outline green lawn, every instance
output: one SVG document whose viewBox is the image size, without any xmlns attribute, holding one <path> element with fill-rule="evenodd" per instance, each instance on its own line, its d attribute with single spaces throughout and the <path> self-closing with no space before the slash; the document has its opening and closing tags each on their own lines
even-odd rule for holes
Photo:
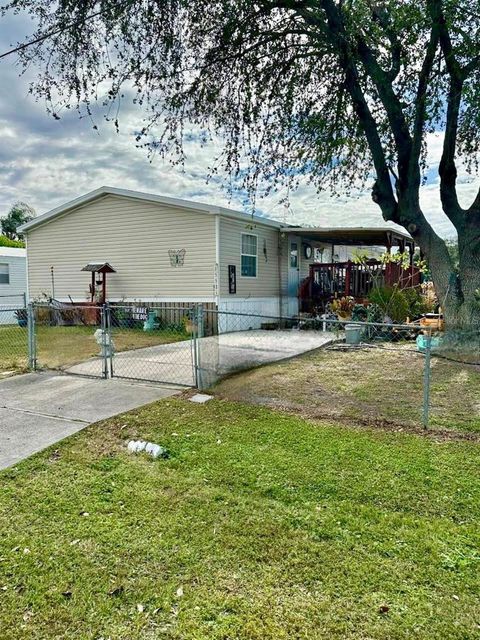
<svg viewBox="0 0 480 640">
<path fill-rule="evenodd" d="M 259 639 L 408 639 L 469 640 L 480 636 L 480 533 L 479 442 L 448 442 L 413 435 L 340 427 L 279 413 L 266 408 L 216 400 L 202 406 L 180 399 L 170 399 L 91 427 L 58 446 L 0 474 L 0 636 L 2 640 L 95 639 Z M 126 441 L 140 437 L 164 444 L 172 453 L 167 461 L 126 454 Z"/>
<path fill-rule="evenodd" d="M 7 371 L 23 371 L 27 369 L 28 365 L 28 337 L 27 328 L 22 328 L 17 325 L 0 325 L 0 373 Z"/>
<path fill-rule="evenodd" d="M 65 368 L 98 355 L 100 348 L 93 337 L 96 327 L 92 326 L 52 326 L 38 325 L 37 330 L 37 362 L 40 367 L 51 368 Z M 28 365 L 27 346 L 27 329 L 12 325 L 0 326 L 0 371 L 25 371 Z M 182 332 L 167 330 L 157 330 L 145 333 L 142 329 L 118 328 L 113 328 L 113 337 L 116 351 L 122 351 L 151 346 L 188 339 L 188 335 Z"/>
</svg>

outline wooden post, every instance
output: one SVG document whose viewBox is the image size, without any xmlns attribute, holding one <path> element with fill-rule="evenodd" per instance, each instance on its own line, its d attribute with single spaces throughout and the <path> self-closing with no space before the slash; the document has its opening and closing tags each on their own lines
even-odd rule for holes
<svg viewBox="0 0 480 640">
<path fill-rule="evenodd" d="M 347 262 L 345 280 L 345 296 L 350 296 L 351 282 L 351 263 L 349 259 Z"/>
<path fill-rule="evenodd" d="M 313 265 L 310 265 L 309 270 L 309 282 L 308 286 L 309 304 L 310 311 L 312 311 L 313 305 L 313 289 L 314 273 L 314 269 Z"/>
<path fill-rule="evenodd" d="M 409 243 L 409 251 L 410 265 L 411 269 L 414 265 L 414 255 L 415 247 L 414 243 Z"/>
<path fill-rule="evenodd" d="M 103 272 L 102 275 L 102 304 L 105 304 L 106 300 L 106 272 Z"/>
</svg>

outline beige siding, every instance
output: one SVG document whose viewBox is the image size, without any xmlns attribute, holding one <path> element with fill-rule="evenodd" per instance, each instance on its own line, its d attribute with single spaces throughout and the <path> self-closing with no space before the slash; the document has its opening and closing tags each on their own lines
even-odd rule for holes
<svg viewBox="0 0 480 640">
<path fill-rule="evenodd" d="M 107 260 L 118 272 L 109 276 L 107 295 L 112 300 L 120 298 L 134 299 L 198 297 L 207 300 L 214 296 L 215 250 L 215 220 L 213 216 L 180 208 L 108 195 L 31 230 L 28 234 L 29 295 L 34 299 L 44 294 L 51 295 L 51 282 L 50 267 L 54 266 L 55 280 L 55 295 L 59 300 L 70 296 L 75 300 L 86 300 L 91 276 L 80 269 L 89 261 Z M 184 267 L 171 267 L 168 249 L 186 249 Z"/>
<path fill-rule="evenodd" d="M 282 296 L 287 296 L 288 292 L 288 279 L 289 257 L 289 249 L 290 243 L 288 234 L 282 233 L 280 237 L 280 258 L 281 269 L 280 267 L 281 280 L 280 287 Z"/>
<path fill-rule="evenodd" d="M 279 233 L 277 229 L 255 224 L 233 220 L 226 218 L 220 218 L 220 294 L 223 299 L 231 299 L 243 297 L 266 297 L 279 295 L 279 274 L 278 253 Z M 241 277 L 241 233 L 249 233 L 257 236 L 257 278 Z M 237 283 L 237 294 L 229 294 L 228 279 L 228 265 L 236 265 Z"/>
</svg>

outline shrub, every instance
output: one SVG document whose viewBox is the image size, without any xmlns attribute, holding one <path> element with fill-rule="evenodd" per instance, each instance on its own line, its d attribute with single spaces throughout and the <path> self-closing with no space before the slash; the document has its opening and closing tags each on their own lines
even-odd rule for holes
<svg viewBox="0 0 480 640">
<path fill-rule="evenodd" d="M 367 321 L 368 314 L 368 310 L 365 306 L 360 304 L 356 304 L 353 309 L 352 312 L 352 321 L 363 322 Z"/>
<path fill-rule="evenodd" d="M 401 323 L 405 322 L 410 312 L 410 305 L 407 297 L 404 291 L 395 286 L 393 287 L 384 286 L 382 287 L 376 287 L 370 292 L 369 301 L 373 304 L 378 306 L 382 313 L 396 323 Z"/>
</svg>

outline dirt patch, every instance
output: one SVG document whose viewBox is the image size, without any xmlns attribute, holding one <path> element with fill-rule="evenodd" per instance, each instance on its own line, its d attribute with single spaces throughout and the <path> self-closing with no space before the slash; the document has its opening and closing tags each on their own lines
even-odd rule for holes
<svg viewBox="0 0 480 640">
<path fill-rule="evenodd" d="M 284 362 L 263 367 L 236 375 L 222 381 L 215 389 L 215 394 L 223 398 L 266 406 L 312 419 L 330 419 L 343 424 L 423 434 L 423 384 L 424 360 L 411 343 L 351 350 L 343 348 L 331 347 Z M 480 374 L 472 368 L 434 358 L 432 362 L 429 435 L 442 440 L 478 440 L 480 436 L 480 414 L 476 394 L 480 384 Z"/>
</svg>

